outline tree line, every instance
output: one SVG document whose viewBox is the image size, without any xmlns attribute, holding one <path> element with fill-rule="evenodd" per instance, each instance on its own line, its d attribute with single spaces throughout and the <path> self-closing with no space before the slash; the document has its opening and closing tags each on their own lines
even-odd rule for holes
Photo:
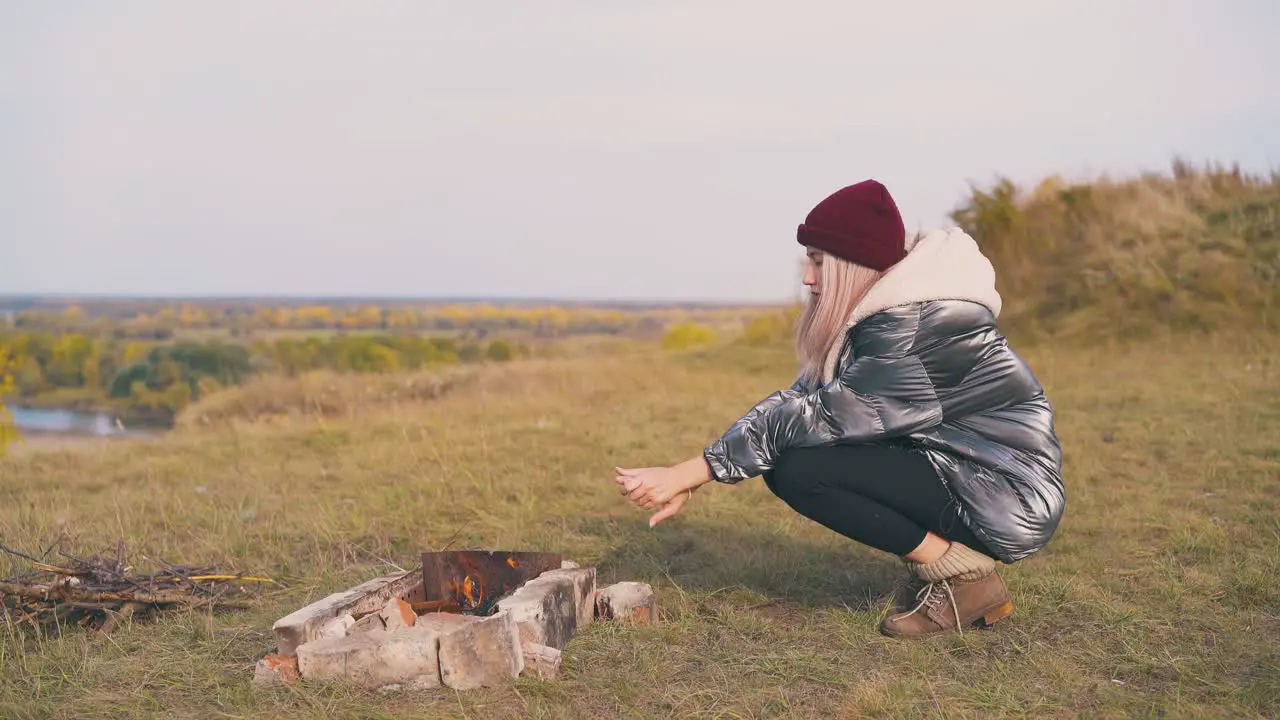
<svg viewBox="0 0 1280 720">
<path fill-rule="evenodd" d="M 491 334 L 517 332 L 541 339 L 582 335 L 657 335 L 670 323 L 685 321 L 714 322 L 743 316 L 743 308 L 693 308 L 671 307 L 620 309 L 604 307 L 508 306 L 485 304 L 431 305 L 325 304 L 256 303 L 224 301 L 101 300 L 72 303 L 64 306 L 51 302 L 15 311 L 9 321 L 14 329 L 32 332 L 74 331 L 92 335 L 111 335 L 117 339 L 168 340 L 184 330 L 220 330 L 244 340 L 278 331 L 370 331 L 390 333 L 461 333 L 483 338 Z"/>
<path fill-rule="evenodd" d="M 109 406 L 125 414 L 166 421 L 191 402 L 225 386 L 238 384 L 258 372 L 277 372 L 292 376 L 320 368 L 344 372 L 388 372 L 483 361 L 504 362 L 528 353 L 527 347 L 500 338 L 487 342 L 466 342 L 448 337 L 373 335 L 340 335 L 255 341 L 247 345 L 217 341 L 160 343 L 101 339 L 78 333 L 12 333 L 0 336 L 0 395 L 8 395 L 22 402 L 42 401 L 54 404 L 89 407 Z"/>
</svg>

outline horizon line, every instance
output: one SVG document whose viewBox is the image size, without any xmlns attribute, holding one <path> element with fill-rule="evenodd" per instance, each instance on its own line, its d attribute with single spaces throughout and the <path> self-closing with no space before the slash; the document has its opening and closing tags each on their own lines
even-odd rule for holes
<svg viewBox="0 0 1280 720">
<path fill-rule="evenodd" d="M 479 304 L 486 303 L 499 304 L 536 303 L 559 305 L 584 304 L 645 305 L 769 306 L 789 303 L 787 298 L 750 300 L 746 299 L 708 298 L 562 297 L 551 296 L 452 295 L 333 294 L 276 293 L 192 294 L 85 292 L 0 292 L 0 305 L 12 302 L 67 301 L 276 301 L 374 301 Z"/>
</svg>

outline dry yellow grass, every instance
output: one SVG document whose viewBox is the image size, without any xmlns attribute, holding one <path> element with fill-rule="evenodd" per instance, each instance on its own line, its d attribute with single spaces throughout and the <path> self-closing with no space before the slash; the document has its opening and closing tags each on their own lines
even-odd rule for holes
<svg viewBox="0 0 1280 720">
<path fill-rule="evenodd" d="M 1263 327 L 1275 332 L 1280 324 L 1280 173 L 1258 178 L 1224 167 L 1195 168 L 1175 161 L 1171 173 L 1073 184 L 1053 176 L 1026 190 L 1004 180 L 985 190 L 975 190 L 953 217 L 975 237 L 997 268 L 998 288 L 1013 299 L 1001 320 L 1004 327 L 1025 337 L 1076 338 L 1089 343 L 1099 337 L 1132 338 L 1173 329 L 1226 330 Z"/>
<path fill-rule="evenodd" d="M 1274 717 L 1280 708 L 1280 339 L 1245 341 L 1210 336 L 1115 348 L 1037 347 L 1026 355 L 1051 392 L 1067 457 L 1068 510 L 1059 534 L 1045 552 L 1006 571 L 1019 611 L 997 629 L 917 642 L 883 639 L 875 626 L 901 569 L 892 559 L 854 545 L 791 512 L 758 482 L 704 489 L 684 514 L 652 530 L 613 490 L 611 466 L 680 460 L 696 451 L 754 400 L 790 380 L 790 358 L 776 349 L 721 347 L 684 355 L 639 355 L 535 361 L 485 369 L 447 392 L 321 414 L 285 413 L 272 422 L 221 421 L 187 427 L 157 441 L 53 448 L 0 461 L 0 538 L 28 547 L 66 533 L 73 547 L 93 550 L 121 538 L 149 556 L 277 576 L 289 587 L 246 613 L 174 616 L 156 624 L 127 626 L 103 641 L 77 631 L 41 639 L 9 633 L 0 646 L 0 715 L 11 717 L 835 717 L 1124 717 L 1153 714 L 1181 717 Z M 664 621 L 652 629 L 593 624 L 569 644 L 564 680 L 469 693 L 374 694 L 337 686 L 255 690 L 248 684 L 254 660 L 271 649 L 270 623 L 297 606 L 453 540 L 454 546 L 553 550 L 599 567 L 602 581 L 638 578 L 658 587 Z"/>
<path fill-rule="evenodd" d="M 450 367 L 438 371 L 388 374 L 344 374 L 331 371 L 314 371 L 295 377 L 271 375 L 259 376 L 242 385 L 224 389 L 186 409 L 176 420 L 179 427 L 199 427 L 232 422 L 274 422 L 312 417 L 356 417 L 370 406 L 384 408 L 433 400 L 464 385 L 477 374 L 473 369 Z"/>
</svg>

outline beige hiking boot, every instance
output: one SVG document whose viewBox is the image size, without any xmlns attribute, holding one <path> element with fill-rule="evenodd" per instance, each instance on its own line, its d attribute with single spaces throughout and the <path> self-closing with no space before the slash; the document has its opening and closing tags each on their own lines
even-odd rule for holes
<svg viewBox="0 0 1280 720">
<path fill-rule="evenodd" d="M 947 552 L 934 562 L 925 564 L 906 562 L 915 577 L 925 583 L 916 593 L 914 607 L 904 612 L 897 612 L 884 619 L 881 631 L 890 636 L 924 636 L 952 630 L 960 631 L 981 621 L 984 625 L 992 625 L 1013 612 L 1012 600 L 1003 581 L 995 571 L 995 560 L 960 543 L 953 542 Z M 908 603 L 904 602 L 894 607 L 905 607 Z"/>
<path fill-rule="evenodd" d="M 881 629 L 884 634 L 897 637 L 920 637 L 953 630 L 962 633 L 964 628 L 976 625 L 990 626 L 1012 614 L 1014 608 L 1011 596 L 999 574 L 994 571 L 977 580 L 944 579 L 932 582 L 923 587 L 917 597 L 918 604 L 909 611 L 889 616 L 882 622 Z"/>
</svg>

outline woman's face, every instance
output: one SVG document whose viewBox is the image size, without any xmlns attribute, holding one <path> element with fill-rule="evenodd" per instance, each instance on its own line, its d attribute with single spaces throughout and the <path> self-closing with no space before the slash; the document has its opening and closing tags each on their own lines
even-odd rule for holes
<svg viewBox="0 0 1280 720">
<path fill-rule="evenodd" d="M 808 260 L 803 280 L 803 284 L 809 287 L 812 296 L 817 297 L 821 292 L 821 287 L 822 265 L 824 259 L 822 251 L 814 249 L 809 249 L 807 253 Z"/>
</svg>

